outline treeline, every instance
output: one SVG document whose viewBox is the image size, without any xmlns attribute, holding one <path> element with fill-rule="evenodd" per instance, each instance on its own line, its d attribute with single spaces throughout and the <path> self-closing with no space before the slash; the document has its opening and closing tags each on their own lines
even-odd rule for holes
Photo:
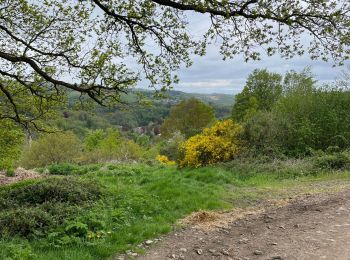
<svg viewBox="0 0 350 260">
<path fill-rule="evenodd" d="M 159 163 L 184 167 L 196 167 L 243 158 L 302 158 L 308 156 L 327 156 L 325 164 L 341 165 L 350 163 L 350 153 L 347 152 L 350 147 L 350 93 L 346 84 L 333 84 L 318 86 L 309 69 L 299 72 L 291 71 L 283 75 L 263 70 L 255 70 L 249 76 L 241 93 L 236 96 L 232 106 L 232 115 L 218 119 L 214 107 L 195 98 L 186 99 L 170 107 L 164 119 L 156 123 L 149 123 L 146 127 L 134 129 L 125 129 L 115 126 L 107 119 L 97 115 L 92 117 L 86 112 L 71 112 L 56 122 L 60 129 L 54 133 L 37 133 L 32 141 L 20 128 L 10 121 L 4 121 L 0 127 L 0 169 L 10 169 L 19 165 L 28 168 L 42 167 L 52 164 L 69 163 L 84 164 L 115 161 L 120 162 L 135 162 Z M 85 122 L 89 125 L 75 123 L 77 122 Z M 147 111 L 147 107 L 142 108 Z"/>
<path fill-rule="evenodd" d="M 209 105 L 214 109 L 214 113 L 217 118 L 224 118 L 230 115 L 232 107 L 232 96 L 221 94 L 192 94 L 179 91 L 170 91 L 165 93 L 159 97 L 155 97 L 153 92 L 144 90 L 140 92 L 131 92 L 127 95 L 123 95 L 122 100 L 123 104 L 117 104 L 111 108 L 101 107 L 94 104 L 92 108 L 86 109 L 80 109 L 76 104 L 80 102 L 78 96 L 70 95 L 67 108 L 61 108 L 59 112 L 61 116 L 55 120 L 55 125 L 60 129 L 73 132 L 82 138 L 89 130 L 104 129 L 116 127 L 125 132 L 134 130 L 139 127 L 144 129 L 142 130 L 152 136 L 152 131 L 156 128 L 156 134 L 163 121 L 169 114 L 172 107 L 184 100 L 195 98 Z"/>
<path fill-rule="evenodd" d="M 242 92 L 236 96 L 236 102 L 233 107 L 232 117 L 244 126 L 243 139 L 246 144 L 249 153 L 257 153 L 277 156 L 281 154 L 298 157 L 312 154 L 317 151 L 338 150 L 348 149 L 350 144 L 350 93 L 348 89 L 335 84 L 322 86 L 317 86 L 309 70 L 305 70 L 301 73 L 289 72 L 283 78 L 280 74 L 271 73 L 266 70 L 256 70 L 250 75 Z"/>
</svg>

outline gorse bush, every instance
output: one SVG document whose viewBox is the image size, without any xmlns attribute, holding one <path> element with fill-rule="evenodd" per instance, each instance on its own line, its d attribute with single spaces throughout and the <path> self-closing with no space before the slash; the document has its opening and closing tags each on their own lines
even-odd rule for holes
<svg viewBox="0 0 350 260">
<path fill-rule="evenodd" d="M 91 203 L 100 199 L 102 194 L 99 186 L 91 182 L 65 177 L 67 178 L 51 178 L 43 180 L 23 183 L 0 188 L 0 237 L 19 236 L 31 238 L 44 236 L 62 226 L 69 217 L 77 214 Z"/>
<path fill-rule="evenodd" d="M 18 206 L 35 205 L 47 202 L 66 202 L 72 204 L 77 204 L 86 201 L 98 199 L 101 195 L 100 188 L 95 184 L 89 182 L 67 177 L 68 178 L 60 178 L 50 178 L 43 180 L 37 181 L 34 183 L 20 186 L 14 189 L 7 188 L 0 191 L 1 197 L 1 204 L 2 208 L 12 208 Z"/>
<path fill-rule="evenodd" d="M 51 165 L 47 168 L 50 174 L 55 175 L 70 175 L 77 171 L 79 169 L 80 169 L 79 167 L 72 164 L 65 163 L 63 164 L 55 164 Z"/>
<path fill-rule="evenodd" d="M 180 166 L 184 166 L 199 167 L 219 162 L 223 162 L 231 160 L 238 154 L 240 142 L 238 138 L 242 131 L 242 127 L 231 120 L 226 120 L 224 121 L 220 121 L 210 128 L 204 129 L 203 133 L 189 138 L 182 146 L 184 157 L 180 162 Z"/>
<path fill-rule="evenodd" d="M 156 160 L 162 164 L 170 166 L 172 166 L 176 165 L 176 162 L 175 161 L 171 161 L 167 156 L 163 155 L 157 155 L 156 158 Z"/>
</svg>

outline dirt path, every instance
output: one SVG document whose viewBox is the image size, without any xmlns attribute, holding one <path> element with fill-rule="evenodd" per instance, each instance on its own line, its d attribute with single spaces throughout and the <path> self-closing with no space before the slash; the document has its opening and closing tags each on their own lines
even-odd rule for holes
<svg viewBox="0 0 350 260">
<path fill-rule="evenodd" d="M 350 188 L 344 191 L 335 193 L 325 193 L 305 196 L 294 199 L 285 200 L 269 207 L 265 206 L 254 211 L 233 211 L 214 215 L 209 221 L 190 225 L 166 237 L 161 241 L 151 247 L 145 256 L 141 256 L 137 259 L 230 259 L 240 260 L 269 259 L 327 259 L 334 260 L 339 259 L 350 260 Z"/>
</svg>

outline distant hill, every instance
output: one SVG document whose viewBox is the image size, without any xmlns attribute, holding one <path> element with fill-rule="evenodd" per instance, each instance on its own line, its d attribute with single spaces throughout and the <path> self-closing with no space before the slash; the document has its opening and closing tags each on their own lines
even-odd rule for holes
<svg viewBox="0 0 350 260">
<path fill-rule="evenodd" d="M 175 97 L 181 99 L 187 99 L 193 97 L 194 97 L 206 103 L 222 106 L 232 106 L 233 102 L 233 95 L 224 94 L 216 93 L 211 94 L 191 93 L 187 93 L 179 91 L 177 91 L 171 90 L 173 91 L 168 91 L 167 94 L 171 97 Z"/>
<path fill-rule="evenodd" d="M 162 93 L 162 97 L 155 97 L 154 92 L 143 89 L 135 89 L 128 94 L 122 96 L 123 102 L 127 103 L 126 105 L 118 104 L 112 108 L 101 107 L 96 105 L 95 108 L 87 111 L 85 110 L 73 109 L 73 105 L 80 97 L 72 93 L 69 97 L 70 108 L 62 111 L 62 117 L 58 122 L 59 127 L 66 130 L 71 130 L 82 136 L 90 129 L 95 129 L 111 127 L 119 127 L 127 131 L 139 127 L 143 127 L 152 125 L 160 126 L 165 117 L 169 114 L 171 107 L 175 105 L 183 100 L 191 98 L 196 98 L 212 106 L 215 112 L 216 118 L 225 118 L 230 116 L 232 104 L 234 99 L 233 95 L 221 94 L 210 94 L 188 93 L 173 90 Z"/>
</svg>

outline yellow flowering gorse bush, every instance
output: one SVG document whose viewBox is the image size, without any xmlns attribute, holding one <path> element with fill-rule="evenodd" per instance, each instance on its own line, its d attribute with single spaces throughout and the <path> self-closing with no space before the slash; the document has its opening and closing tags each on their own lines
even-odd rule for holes
<svg viewBox="0 0 350 260">
<path fill-rule="evenodd" d="M 163 155 L 157 155 L 156 158 L 156 160 L 162 164 L 170 166 L 172 166 L 176 165 L 176 162 L 169 159 L 167 156 Z"/>
<path fill-rule="evenodd" d="M 180 166 L 200 167 L 205 165 L 209 165 L 214 163 L 227 161 L 232 159 L 239 152 L 239 144 L 238 135 L 242 132 L 242 127 L 231 120 L 218 121 L 214 126 L 204 129 L 202 133 L 189 138 L 182 146 L 184 157 L 180 162 Z"/>
</svg>

